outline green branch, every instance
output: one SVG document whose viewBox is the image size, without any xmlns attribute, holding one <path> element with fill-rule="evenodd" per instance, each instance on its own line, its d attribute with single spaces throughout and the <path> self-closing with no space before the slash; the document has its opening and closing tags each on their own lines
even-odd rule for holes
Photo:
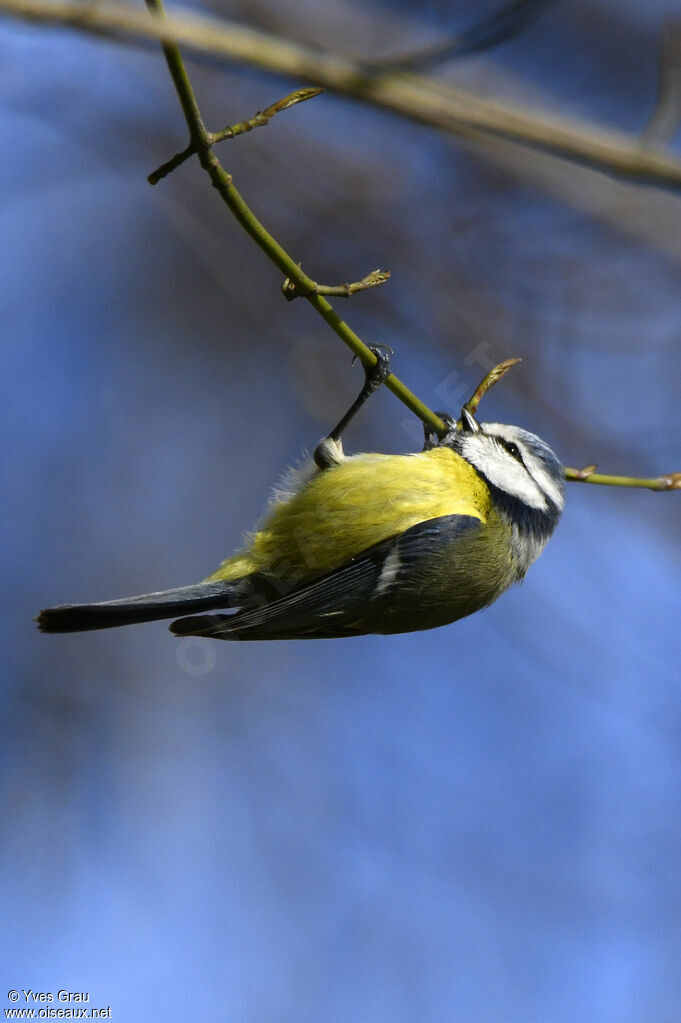
<svg viewBox="0 0 681 1023">
<path fill-rule="evenodd" d="M 564 467 L 564 476 L 567 481 L 630 488 L 642 488 L 657 491 L 681 490 L 681 473 L 672 473 L 658 478 L 640 478 L 600 474 L 596 472 L 597 466 L 589 465 L 582 469 Z M 506 373 L 522 360 L 514 358 L 495 366 L 484 378 L 464 407 L 472 414 L 476 412 L 481 400 L 492 386 L 499 382 Z M 458 422 L 457 429 L 461 428 Z"/>
<path fill-rule="evenodd" d="M 513 358 L 503 362 L 492 369 L 485 377 L 478 386 L 472 396 L 468 400 L 464 406 L 471 415 L 475 415 L 480 402 L 489 389 L 497 383 L 507 372 L 522 360 L 518 358 Z"/>
<path fill-rule="evenodd" d="M 255 128 L 265 126 L 278 113 L 292 106 L 318 95 L 325 90 L 319 88 L 303 88 L 292 93 L 263 110 L 257 112 L 254 116 L 235 125 L 227 127 L 216 133 L 206 132 L 206 141 L 208 145 L 212 146 L 220 142 L 251 131 Z M 156 184 L 197 152 L 198 141 L 189 143 L 187 147 L 149 175 L 147 180 L 152 186 Z"/>
<path fill-rule="evenodd" d="M 360 281 L 331 286 L 327 285 L 315 284 L 314 293 L 318 295 L 322 295 L 347 298 L 354 294 L 380 286 L 390 279 L 391 271 L 378 269 L 371 272 Z M 301 296 L 295 283 L 286 278 L 282 285 L 281 289 L 286 299 L 290 301 Z"/>
<path fill-rule="evenodd" d="M 273 105 L 251 119 L 218 133 L 210 133 L 205 126 L 179 48 L 175 42 L 166 40 L 162 44 L 164 55 L 181 104 L 190 135 L 189 145 L 150 177 L 158 179 L 195 153 L 222 198 L 240 224 L 265 253 L 286 276 L 283 287 L 286 297 L 302 296 L 313 306 L 339 337 L 368 368 L 376 362 L 376 357 L 335 311 L 322 293 L 346 295 L 382 283 L 379 270 L 355 285 L 321 286 L 309 278 L 258 220 L 234 185 L 231 177 L 220 164 L 211 148 L 215 143 L 267 122 L 278 111 L 317 94 L 317 90 L 301 90 Z M 581 470 L 565 468 L 566 480 L 625 487 L 643 487 L 654 490 L 681 489 L 681 472 L 654 479 L 644 479 L 599 475 L 595 473 L 595 465 Z M 384 384 L 434 433 L 442 437 L 446 431 L 446 424 L 409 390 L 394 374 L 390 374 Z M 471 413 L 475 412 L 482 398 L 520 359 L 509 359 L 495 367 L 486 375 L 465 406 Z M 165 13 L 162 0 L 145 0 L 150 13 L 157 19 L 165 20 Z"/>
<path fill-rule="evenodd" d="M 343 54 L 311 47 L 261 29 L 186 11 L 159 22 L 150 20 L 129 3 L 113 0 L 86 3 L 81 0 L 0 0 L 0 10 L 32 22 L 69 25 L 83 32 L 159 40 L 164 44 L 179 42 L 195 53 L 208 54 L 321 86 L 453 134 L 478 144 L 489 141 L 490 136 L 541 149 L 554 155 L 632 181 L 643 182 L 676 190 L 681 189 L 681 161 L 670 152 L 646 147 L 637 137 L 572 118 L 536 113 L 502 99 L 485 99 L 466 90 L 412 73 L 369 73 L 362 63 Z"/>
<path fill-rule="evenodd" d="M 318 286 L 303 271 L 259 221 L 234 185 L 231 176 L 223 168 L 212 150 L 214 138 L 205 127 L 177 43 L 165 41 L 163 45 L 164 55 L 181 104 L 190 135 L 189 147 L 193 146 L 200 162 L 221 197 L 243 228 L 293 285 L 298 293 L 303 295 L 366 368 L 374 365 L 377 358 L 335 311 L 328 301 L 316 291 Z M 445 432 L 445 424 L 392 373 L 384 383 L 413 413 L 440 436 Z M 147 8 L 156 18 L 165 19 L 165 13 L 162 0 L 146 0 Z"/>
<path fill-rule="evenodd" d="M 565 478 L 569 481 L 628 488 L 641 488 L 656 491 L 662 491 L 681 490 L 681 473 L 677 472 L 654 478 L 636 478 L 632 477 L 597 474 L 595 464 L 582 469 L 565 468 Z"/>
</svg>

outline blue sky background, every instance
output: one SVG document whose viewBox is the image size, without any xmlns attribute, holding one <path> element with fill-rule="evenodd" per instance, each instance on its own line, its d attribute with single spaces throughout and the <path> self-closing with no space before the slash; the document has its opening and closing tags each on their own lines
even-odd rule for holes
<svg viewBox="0 0 681 1023">
<path fill-rule="evenodd" d="M 403 1021 L 677 1023 L 681 996 L 681 605 L 680 496 L 571 486 L 561 527 L 525 582 L 484 613 L 436 632 L 359 640 L 235 645 L 174 640 L 163 623 L 77 636 L 40 636 L 30 618 L 49 603 L 116 597 L 195 581 L 211 571 L 261 513 L 271 483 L 341 414 L 362 378 L 343 347 L 305 304 L 282 302 L 278 274 L 230 218 L 199 171 L 189 164 L 153 190 L 145 175 L 185 143 L 179 110 L 159 54 L 3 21 L 0 290 L 5 397 L 2 403 L 5 594 L 1 769 L 0 1000 L 9 989 L 90 991 L 90 1007 L 111 1005 L 113 1019 L 399 1023 Z M 396 118 L 325 94 L 220 151 L 253 209 L 313 277 L 334 283 L 390 266 L 391 283 L 340 307 L 362 338 L 395 347 L 394 369 L 429 405 L 456 410 L 491 362 L 519 354 L 525 361 L 484 401 L 484 417 L 526 425 L 547 439 L 566 463 L 645 475 L 679 469 L 681 198 L 508 149 L 478 151 Z M 660 29 L 675 4 L 559 2 L 518 41 L 440 72 L 445 81 L 638 133 L 654 102 Z M 266 25 L 275 17 L 300 37 L 368 54 L 398 52 L 467 25 L 482 4 L 316 3 L 289 0 L 272 13 L 264 3 L 223 3 L 222 13 Z M 191 70 L 209 125 L 216 127 L 251 115 L 294 87 L 272 76 L 203 64 Z M 347 436 L 349 450 L 414 450 L 420 429 L 389 393 L 379 393 Z"/>
</svg>

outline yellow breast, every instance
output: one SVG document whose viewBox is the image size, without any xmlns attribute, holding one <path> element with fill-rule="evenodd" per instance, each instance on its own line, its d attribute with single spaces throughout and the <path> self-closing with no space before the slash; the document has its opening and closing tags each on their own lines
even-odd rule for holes
<svg viewBox="0 0 681 1023">
<path fill-rule="evenodd" d="M 410 455 L 362 454 L 346 458 L 339 464 L 319 472 L 299 491 L 285 501 L 275 504 L 259 530 L 250 537 L 245 548 L 225 561 L 209 579 L 237 579 L 258 570 L 288 581 L 302 580 L 327 572 L 374 544 L 400 533 L 424 520 L 452 514 L 469 515 L 485 521 L 492 505 L 487 485 L 463 458 L 448 448 L 440 447 L 426 452 Z"/>
</svg>

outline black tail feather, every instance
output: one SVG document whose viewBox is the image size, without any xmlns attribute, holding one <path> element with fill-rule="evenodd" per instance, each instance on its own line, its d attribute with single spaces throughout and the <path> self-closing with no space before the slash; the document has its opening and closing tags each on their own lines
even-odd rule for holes
<svg viewBox="0 0 681 1023">
<path fill-rule="evenodd" d="M 209 610 L 229 608 L 235 606 L 238 582 L 217 581 L 204 583 L 118 600 L 89 604 L 62 605 L 42 610 L 35 619 L 41 631 L 51 633 L 81 631 L 114 627 L 163 619 Z"/>
</svg>

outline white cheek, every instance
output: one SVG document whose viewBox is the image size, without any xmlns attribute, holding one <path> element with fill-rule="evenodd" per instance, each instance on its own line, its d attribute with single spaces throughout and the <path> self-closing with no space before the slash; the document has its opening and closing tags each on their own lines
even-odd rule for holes
<svg viewBox="0 0 681 1023">
<path fill-rule="evenodd" d="M 528 468 L 541 489 L 559 510 L 562 510 L 564 506 L 564 496 L 560 488 L 543 467 L 536 459 L 532 458 L 531 462 Z"/>
<path fill-rule="evenodd" d="M 520 443 L 522 447 L 524 460 L 527 471 L 537 485 L 541 493 L 549 498 L 558 510 L 562 510 L 564 505 L 564 497 L 561 487 L 547 470 L 543 462 L 529 450 L 522 442 L 527 438 L 532 438 L 526 432 L 504 424 L 491 424 L 485 423 L 484 428 L 487 434 L 498 435 L 510 442 Z"/>
<path fill-rule="evenodd" d="M 472 437 L 467 439 L 463 446 L 463 455 L 494 485 L 505 492 L 521 500 L 530 507 L 542 510 L 547 510 L 547 502 L 540 488 L 530 476 L 524 467 L 495 444 L 491 444 L 483 438 Z"/>
</svg>

